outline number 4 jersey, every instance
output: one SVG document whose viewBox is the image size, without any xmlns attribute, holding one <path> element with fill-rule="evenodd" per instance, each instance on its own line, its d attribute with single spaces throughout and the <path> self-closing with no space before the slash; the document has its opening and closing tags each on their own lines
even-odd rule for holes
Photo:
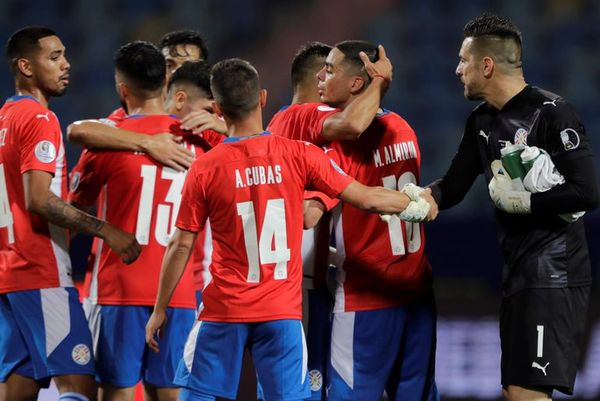
<svg viewBox="0 0 600 401">
<path fill-rule="evenodd" d="M 68 239 L 66 230 L 49 223 L 39 216 L 28 211 L 25 204 L 23 181 L 23 174 L 32 170 L 43 171 L 53 175 L 50 189 L 57 197 L 66 198 L 65 164 L 64 151 L 60 127 L 56 115 L 30 96 L 15 96 L 8 99 L 0 111 L 0 293 L 34 289 L 72 286 L 70 259 L 68 255 Z"/>
<path fill-rule="evenodd" d="M 424 233 L 422 224 L 403 222 L 395 214 L 386 224 L 377 215 L 364 212 L 346 203 L 341 203 L 333 211 L 333 216 L 337 253 L 337 282 L 335 312 L 370 310 L 398 306 L 419 298 L 431 289 L 431 269 L 424 251 Z M 324 151 L 333 158 L 339 160 L 339 166 L 364 185 L 381 186 L 399 191 L 407 182 L 418 184 L 420 173 L 420 151 L 415 133 L 405 120 L 395 113 L 385 111 L 378 114 L 369 127 L 356 141 L 342 141 L 330 144 Z"/>
<path fill-rule="evenodd" d="M 85 150 L 71 174 L 71 191 L 68 198 L 79 206 L 89 206 L 101 201 L 98 205 L 99 217 L 135 235 L 142 248 L 139 258 L 132 265 L 125 265 L 116 253 L 99 240 L 96 259 L 93 266 L 89 297 L 94 302 L 107 305 L 153 305 L 156 297 L 160 268 L 166 246 L 174 229 L 175 219 L 179 210 L 185 174 L 159 164 L 143 153 L 116 151 L 93 151 Z M 163 115 L 132 115 L 117 124 L 118 128 L 149 134 L 169 132 L 180 136 L 179 122 L 174 117 Z M 195 308 L 194 282 L 192 268 L 187 268 L 169 306 Z M 189 135 L 184 135 L 184 145 L 193 152 L 199 154 L 210 147 L 202 139 Z"/>
<path fill-rule="evenodd" d="M 283 319 L 301 319 L 301 284 L 302 276 L 301 245 L 303 226 L 303 197 L 305 188 L 318 190 L 333 198 L 339 195 L 353 180 L 318 148 L 310 144 L 263 133 L 252 137 L 228 138 L 220 145 L 194 162 L 186 180 L 177 226 L 184 230 L 195 232 L 202 230 L 206 220 L 210 219 L 213 244 L 211 271 L 212 280 L 203 291 L 203 308 L 199 316 L 200 320 L 230 322 L 256 322 Z"/>
</svg>

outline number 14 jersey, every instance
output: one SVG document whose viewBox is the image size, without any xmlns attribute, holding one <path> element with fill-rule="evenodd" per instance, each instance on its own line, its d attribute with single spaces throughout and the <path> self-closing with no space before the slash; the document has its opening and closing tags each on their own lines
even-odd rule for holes
<svg viewBox="0 0 600 401">
<path fill-rule="evenodd" d="M 205 288 L 203 294 L 203 307 L 198 319 L 209 321 L 236 322 L 257 322 L 284 319 L 301 319 L 301 285 L 302 275 L 301 244 L 303 228 L 303 197 L 305 188 L 318 190 L 331 197 L 336 197 L 353 181 L 316 146 L 307 143 L 265 134 L 242 138 L 228 138 L 220 145 L 194 162 L 186 179 L 177 227 L 188 231 L 199 232 L 209 217 L 213 241 L 212 262 L 210 268 L 212 280 Z"/>
<path fill-rule="evenodd" d="M 138 241 L 142 246 L 142 251 L 138 259 L 130 265 L 125 265 L 117 254 L 99 240 L 97 255 L 93 267 L 89 298 L 94 302 L 107 305 L 154 305 L 157 291 L 159 274 L 165 248 L 174 229 L 175 220 L 180 206 L 182 188 L 185 180 L 185 172 L 177 172 L 156 162 L 144 153 L 116 151 L 85 151 L 71 174 L 71 189 L 69 199 L 82 206 L 92 205 L 99 199 L 98 209 L 100 217 L 128 232 L 135 234 Z M 149 134 L 168 132 L 181 135 L 178 122 L 174 117 L 163 115 L 132 115 L 117 124 L 118 128 Z M 195 308 L 194 282 L 192 269 L 188 267 L 168 306 Z M 210 147 L 200 138 L 184 134 L 184 145 L 198 155 Z"/>
</svg>

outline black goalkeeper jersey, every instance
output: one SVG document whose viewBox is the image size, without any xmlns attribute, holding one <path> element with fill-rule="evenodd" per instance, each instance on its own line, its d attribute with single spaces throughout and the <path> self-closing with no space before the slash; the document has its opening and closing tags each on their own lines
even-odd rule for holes
<svg viewBox="0 0 600 401">
<path fill-rule="evenodd" d="M 553 160 L 559 172 L 565 177 L 566 183 L 543 193 L 532 194 L 531 199 L 532 214 L 523 215 L 509 214 L 496 208 L 495 214 L 498 225 L 498 237 L 505 259 L 503 271 L 503 292 L 505 297 L 525 288 L 559 288 L 589 285 L 591 281 L 591 269 L 582 219 L 570 224 L 559 218 L 558 214 L 595 209 L 599 200 L 592 153 L 585 134 L 585 130 L 572 106 L 559 96 L 535 87 L 527 86 L 499 110 L 486 103 L 480 104 L 469 116 L 461 143 L 448 171 L 443 178 L 432 184 L 433 195 L 441 209 L 449 208 L 462 200 L 478 175 L 483 173 L 488 183 L 493 176 L 490 167 L 492 161 L 501 157 L 500 150 L 509 143 L 520 143 L 545 149 Z"/>
</svg>

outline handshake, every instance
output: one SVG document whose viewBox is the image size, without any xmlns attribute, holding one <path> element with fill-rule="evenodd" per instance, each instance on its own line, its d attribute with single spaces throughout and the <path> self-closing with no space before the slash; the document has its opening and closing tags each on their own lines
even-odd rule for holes
<svg viewBox="0 0 600 401">
<path fill-rule="evenodd" d="M 420 187 L 412 183 L 408 183 L 403 186 L 401 192 L 406 194 L 410 199 L 408 206 L 401 213 L 395 214 L 397 216 L 402 220 L 409 222 L 415 222 L 430 221 L 436 218 L 438 211 L 437 205 L 431 194 L 431 190 Z M 391 214 L 380 214 L 380 218 L 385 222 L 389 222 L 392 216 Z"/>
</svg>

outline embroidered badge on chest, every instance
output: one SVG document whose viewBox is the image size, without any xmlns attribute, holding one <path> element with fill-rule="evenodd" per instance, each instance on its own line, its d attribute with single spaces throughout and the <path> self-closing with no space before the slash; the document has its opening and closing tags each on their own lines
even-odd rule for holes
<svg viewBox="0 0 600 401">
<path fill-rule="evenodd" d="M 523 128 L 519 128 L 516 132 L 514 138 L 514 144 L 521 144 L 526 145 L 527 143 L 527 139 L 529 132 L 525 129 Z"/>
</svg>

